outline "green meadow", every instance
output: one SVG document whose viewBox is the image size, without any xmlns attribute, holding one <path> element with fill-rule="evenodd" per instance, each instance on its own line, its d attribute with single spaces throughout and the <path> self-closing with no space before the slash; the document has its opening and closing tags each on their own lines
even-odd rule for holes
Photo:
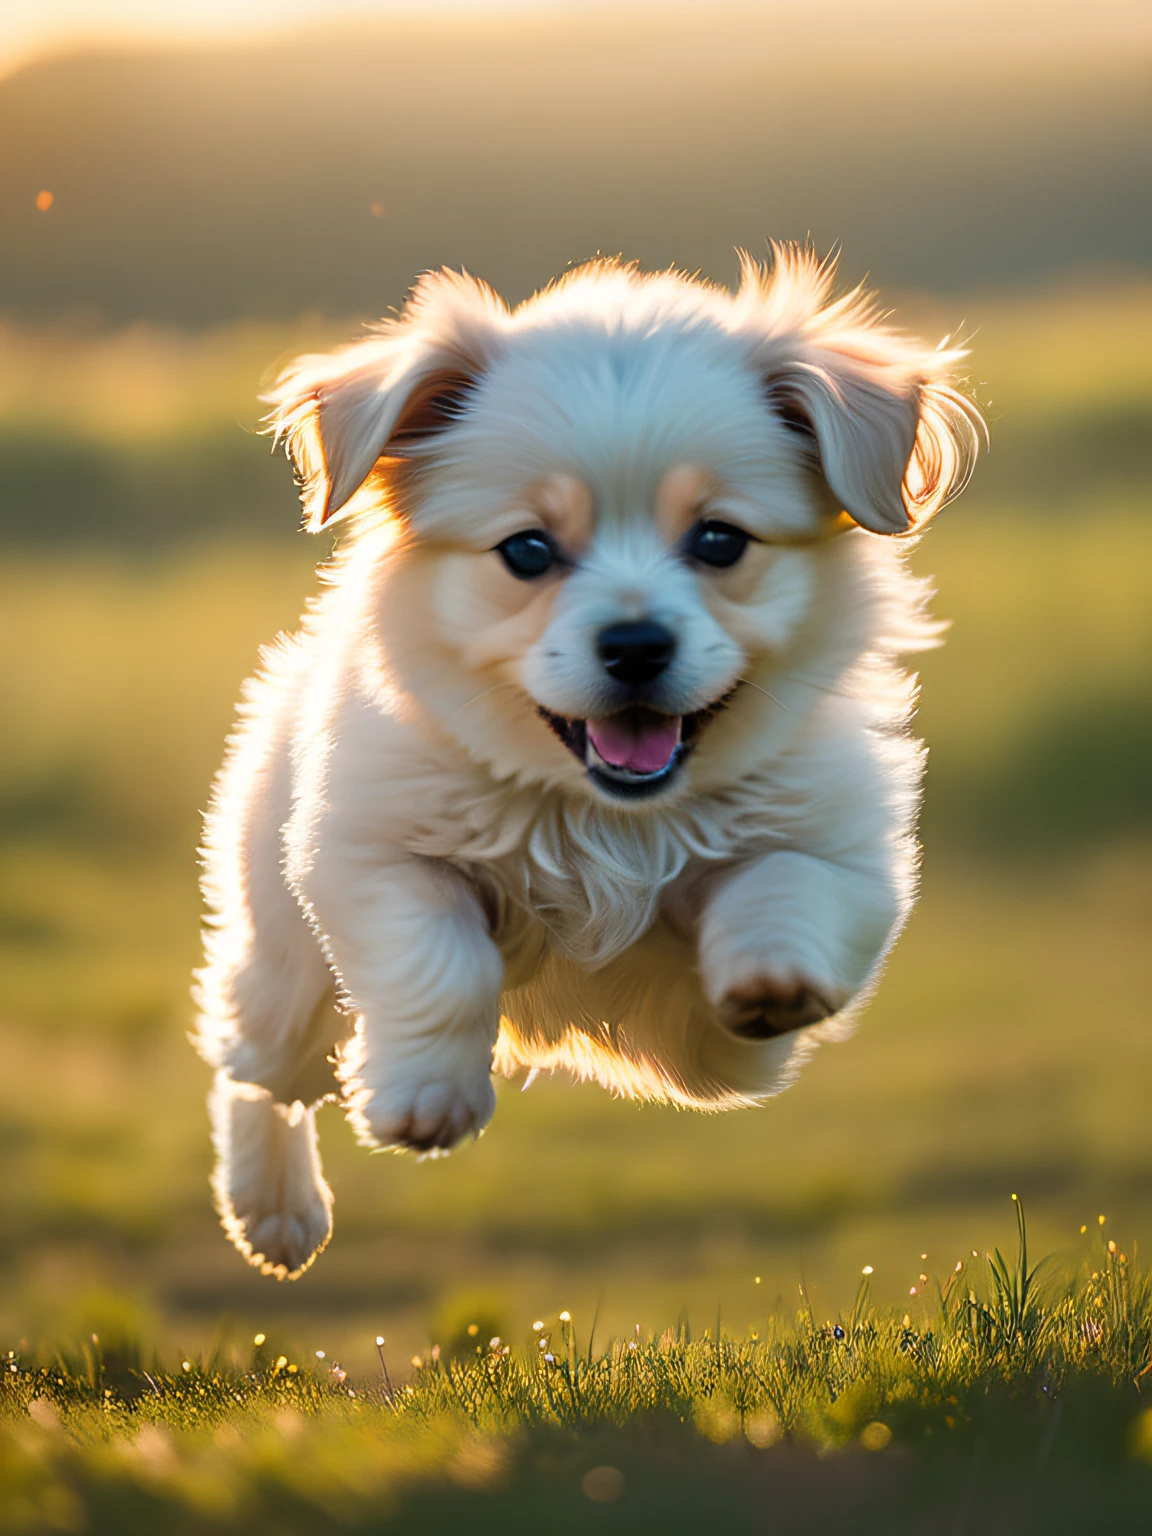
<svg viewBox="0 0 1152 1536">
<path fill-rule="evenodd" d="M 972 1488 L 972 1515 L 1009 1507 L 972 1461 L 1018 1445 L 1023 1464 L 1075 1470 L 1043 1414 L 1058 1385 L 1093 1470 L 1122 1499 L 1148 1497 L 1139 1450 L 1152 1444 L 1134 1381 L 1149 1363 L 1147 1289 L 1124 1292 L 1126 1354 L 1087 1358 L 1095 1298 L 1119 1258 L 1094 1249 L 1102 1217 L 1133 1265 L 1152 1228 L 1148 934 L 1152 917 L 1152 749 L 1151 286 L 1120 279 L 1015 297 L 899 301 L 914 325 L 972 336 L 973 387 L 991 419 L 992 444 L 967 495 L 940 517 L 911 558 L 936 579 L 948 642 L 924 659 L 921 728 L 930 744 L 923 899 L 855 1039 L 819 1054 L 793 1089 L 761 1109 L 711 1118 L 623 1102 L 559 1079 L 501 1088 L 496 1119 L 480 1143 L 442 1161 L 365 1154 L 332 1108 L 321 1118 L 326 1166 L 337 1196 L 334 1242 L 301 1282 L 281 1286 L 246 1268 L 219 1234 L 208 1198 L 207 1073 L 186 1043 L 198 917 L 195 858 L 199 819 L 236 697 L 260 643 L 296 621 L 324 547 L 300 534 L 288 468 L 258 435 L 256 393 L 274 360 L 344 333 L 332 323 L 79 331 L 9 323 L 0 333 L 0 536 L 0 1223 L 0 1344 L 13 1350 L 0 1454 L 14 1490 L 0 1529 L 195 1529 L 267 1512 L 284 1529 L 382 1529 L 393 1514 L 468 1517 L 478 1531 L 514 1515 L 577 1531 L 599 1506 L 580 1482 L 601 1460 L 628 1479 L 597 1515 L 610 1530 L 668 1529 L 670 1487 L 693 1509 L 753 1510 L 765 1498 L 842 1518 L 848 1496 L 884 1530 L 904 1529 L 892 1511 Z M 983 1254 L 1015 1244 L 1012 1192 L 1026 1199 L 1032 1252 L 1056 1255 L 1035 1348 L 980 1335 L 979 1306 L 1001 1295 Z M 546 1319 L 565 1371 L 551 1377 L 533 1353 L 531 1322 Z M 516 1342 L 506 1368 L 474 1349 L 494 1336 Z M 837 1494 L 818 1470 L 828 1449 L 844 1450 Z M 397 1395 L 380 1386 L 379 1334 Z M 1044 1483 L 1056 1530 L 1060 1478 Z"/>
<path fill-rule="evenodd" d="M 851 1304 L 821 1321 L 805 1288 L 794 1316 L 779 1309 L 758 1328 L 737 1335 L 717 1321 L 696 1334 L 685 1317 L 656 1336 L 640 1329 L 604 1344 L 566 1310 L 537 1319 L 514 1342 L 483 1336 L 475 1320 L 413 1360 L 408 1381 L 393 1380 L 382 1349 L 374 1379 L 356 1381 L 325 1352 L 293 1359 L 262 1331 L 240 1345 L 163 1366 L 126 1341 L 110 1347 L 96 1336 L 42 1364 L 11 1350 L 0 1373 L 0 1530 L 109 1533 L 273 1530 L 285 1533 L 467 1528 L 472 1531 L 689 1531 L 719 1517 L 740 1529 L 803 1532 L 1049 1531 L 1141 1527 L 1152 1488 L 1152 1411 L 1140 1397 L 1152 1343 L 1152 1284 L 1099 1224 L 1084 1236 L 1076 1270 L 1057 1272 L 1030 1259 L 1022 1204 L 1017 1203 L 1018 1244 L 936 1275 L 907 1310 L 874 1307 L 865 1275 Z"/>
</svg>

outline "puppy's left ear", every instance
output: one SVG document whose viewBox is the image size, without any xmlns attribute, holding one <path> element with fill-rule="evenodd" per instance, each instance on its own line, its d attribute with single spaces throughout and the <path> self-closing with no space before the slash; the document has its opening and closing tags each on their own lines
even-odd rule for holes
<svg viewBox="0 0 1152 1536">
<path fill-rule="evenodd" d="M 440 272 L 422 277 L 397 320 L 384 323 L 371 337 L 330 354 L 304 356 L 288 367 L 265 398 L 274 408 L 267 419 L 277 441 L 284 441 L 296 471 L 307 528 L 315 532 L 346 510 L 381 458 L 415 457 L 459 418 L 493 354 L 507 309 L 491 288 L 461 273 Z"/>
<path fill-rule="evenodd" d="M 966 353 L 961 350 L 930 350 L 881 323 L 869 296 L 858 290 L 836 300 L 830 297 L 835 268 L 800 246 L 777 246 L 770 270 L 745 259 L 740 301 L 757 330 L 756 361 L 765 383 L 769 405 L 789 428 L 804 437 L 833 497 L 857 524 L 879 534 L 907 533 L 921 526 L 968 482 L 978 450 L 983 421 L 977 407 L 948 383 Z"/>
</svg>

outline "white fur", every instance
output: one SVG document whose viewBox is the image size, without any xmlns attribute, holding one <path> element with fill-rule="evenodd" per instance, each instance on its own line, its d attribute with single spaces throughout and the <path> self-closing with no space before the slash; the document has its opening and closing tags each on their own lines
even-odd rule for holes
<svg viewBox="0 0 1152 1536">
<path fill-rule="evenodd" d="M 338 1096 L 366 1144 L 442 1150 L 483 1129 L 495 1107 L 491 1073 L 561 1066 L 621 1093 L 712 1109 L 754 1103 L 787 1085 L 818 1042 L 845 1036 L 914 900 L 921 746 L 907 733 L 915 686 L 896 658 L 935 642 L 924 587 L 906 572 L 903 545 L 875 534 L 914 529 L 966 478 L 978 417 L 946 381 L 962 354 L 927 350 L 883 326 L 860 293 L 832 299 L 830 270 L 796 247 L 780 247 L 770 272 L 747 262 L 737 295 L 670 272 L 652 277 L 610 262 L 582 269 L 512 313 L 484 286 L 449 272 L 423 279 L 401 318 L 336 356 L 302 359 L 277 388 L 275 424 L 288 439 L 313 527 L 339 512 L 351 531 L 299 633 L 265 654 L 215 791 L 205 847 L 206 963 L 198 978 L 199 1049 L 215 1067 L 216 1198 L 228 1233 L 251 1261 L 280 1276 L 298 1273 L 328 1238 L 330 1201 L 316 1153 L 312 1105 Z M 726 698 L 671 787 L 649 800 L 618 802 L 597 786 L 537 711 L 584 720 L 613 712 L 612 689 L 595 651 L 601 628 L 628 619 L 656 619 L 677 637 L 676 657 L 653 688 L 654 708 L 684 717 Z M 731 571 L 702 570 L 681 555 L 675 521 L 698 513 L 746 528 L 758 541 Z M 551 528 L 572 562 L 538 583 L 517 582 L 492 549 L 528 526 Z M 740 1037 L 793 1005 L 829 1013 L 770 1039 Z M 444 383 L 468 391 L 449 420 L 426 417 Z M 840 508 L 860 526 L 838 534 Z"/>
</svg>

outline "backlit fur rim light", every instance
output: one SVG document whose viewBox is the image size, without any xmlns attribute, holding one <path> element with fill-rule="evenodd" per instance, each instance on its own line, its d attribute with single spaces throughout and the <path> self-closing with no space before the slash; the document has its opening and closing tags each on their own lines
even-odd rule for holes
<svg viewBox="0 0 1152 1536">
<path fill-rule="evenodd" d="M 915 533 L 968 485 L 982 442 L 987 443 L 987 427 L 977 403 L 947 382 L 969 353 L 966 347 L 923 347 L 902 331 L 886 324 L 875 294 L 861 284 L 836 298 L 833 292 L 839 257 L 836 251 L 821 260 L 810 245 L 770 240 L 771 261 L 761 264 L 745 251 L 738 251 L 741 279 L 735 303 L 745 309 L 744 326 L 757 325 L 772 342 L 789 336 L 818 350 L 834 342 L 838 354 L 858 357 L 862 364 L 914 379 L 920 415 L 903 482 L 903 500 L 908 523 L 905 533 Z M 833 380 L 810 365 L 809 371 L 821 373 L 821 383 L 834 390 Z"/>
<path fill-rule="evenodd" d="M 331 353 L 303 355 L 286 368 L 261 400 L 272 407 L 261 423 L 276 447 L 283 444 L 294 469 L 307 531 L 317 532 L 337 517 L 379 510 L 386 501 L 387 477 L 373 473 L 376 464 L 390 460 L 385 444 L 364 463 L 355 483 L 339 484 L 331 474 L 320 426 L 327 396 L 353 380 L 359 384 L 370 413 L 376 415 L 375 397 L 388 393 L 396 397 L 395 428 L 407 413 L 409 391 L 399 387 L 410 373 L 415 397 L 419 397 L 421 363 L 434 354 L 457 380 L 463 375 L 479 376 L 490 358 L 468 342 L 480 323 L 490 338 L 492 328 L 511 323 L 513 313 L 491 286 L 467 273 L 446 268 L 421 274 L 398 315 L 367 326 L 367 335 Z M 333 359 L 344 361 L 346 372 L 334 378 Z"/>
<path fill-rule="evenodd" d="M 969 353 L 965 347 L 924 347 L 883 320 L 875 296 L 862 285 L 834 298 L 837 255 L 819 258 L 812 247 L 791 242 L 770 242 L 771 259 L 764 264 L 739 250 L 740 282 L 737 293 L 668 269 L 709 292 L 714 323 L 748 339 L 753 367 L 760 363 L 771 382 L 773 357 L 787 349 L 809 354 L 800 373 L 814 391 L 839 398 L 840 388 L 819 359 L 823 350 L 858 359 L 862 369 L 889 375 L 917 397 L 917 424 L 902 483 L 903 527 L 893 506 L 887 531 L 898 535 L 916 533 L 968 484 L 987 428 L 977 404 L 947 381 Z M 387 509 L 388 475 L 375 472 L 395 458 L 384 449 L 363 465 L 363 478 L 356 484 L 333 485 L 320 432 L 321 382 L 332 388 L 332 355 L 301 357 L 283 372 L 263 399 L 272 408 L 263 421 L 276 446 L 283 444 L 294 467 L 307 530 L 317 531 L 336 518 Z M 366 358 L 363 338 L 340 350 L 351 374 L 368 375 L 367 396 L 390 391 L 417 365 L 417 352 L 441 340 L 426 333 L 431 294 L 454 293 L 462 309 L 480 297 L 489 328 L 508 331 L 543 298 L 593 273 L 644 276 L 636 263 L 600 257 L 576 267 L 512 311 L 490 286 L 464 273 L 442 269 L 420 277 L 399 315 L 370 328 L 371 353 Z M 460 357 L 458 328 L 452 353 L 441 352 L 441 363 L 456 373 L 482 373 L 487 360 L 478 349 Z M 399 404 L 394 428 L 401 426 L 404 410 Z M 843 531 L 848 513 L 830 531 Z"/>
</svg>

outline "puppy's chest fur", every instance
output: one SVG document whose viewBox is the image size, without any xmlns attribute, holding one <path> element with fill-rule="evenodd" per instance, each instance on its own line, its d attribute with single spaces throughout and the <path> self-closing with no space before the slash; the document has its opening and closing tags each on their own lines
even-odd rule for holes
<svg viewBox="0 0 1152 1536">
<path fill-rule="evenodd" d="M 701 802 L 687 809 L 682 802 L 673 815 L 624 816 L 593 803 L 567 802 L 558 798 L 546 801 L 515 847 L 487 853 L 479 847 L 464 850 L 453 860 L 477 887 L 508 966 L 510 986 L 532 971 L 548 949 L 589 970 L 600 969 L 632 946 L 652 925 L 671 898 L 682 893 L 705 868 L 730 858 L 746 842 L 744 820 L 735 807 Z"/>
</svg>

